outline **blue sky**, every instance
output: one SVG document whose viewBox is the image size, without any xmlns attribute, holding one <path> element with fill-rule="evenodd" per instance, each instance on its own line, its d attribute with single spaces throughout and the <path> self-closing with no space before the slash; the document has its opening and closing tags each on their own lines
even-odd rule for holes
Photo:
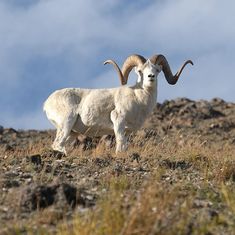
<svg viewBox="0 0 235 235">
<path fill-rule="evenodd" d="M 105 0 L 99 1 L 85 0 L 0 0 L 0 85 L 1 89 L 0 98 L 0 125 L 21 129 L 38 129 L 53 128 L 50 124 L 42 110 L 43 103 L 50 93 L 57 89 L 68 87 L 75 87 L 98 88 L 119 86 L 119 81 L 115 72 L 111 66 L 102 66 L 103 61 L 109 58 L 115 59 L 121 65 L 127 56 L 135 52 L 147 57 L 157 53 L 165 54 L 174 73 L 185 59 L 192 59 L 196 65 L 192 67 L 188 66 L 176 86 L 169 86 L 166 82 L 162 73 L 159 77 L 158 92 L 158 101 L 180 97 L 187 97 L 193 99 L 210 99 L 214 97 L 220 97 L 228 101 L 235 101 L 235 79 L 233 73 L 235 66 L 235 13 L 234 15 L 235 1 L 231 0 L 224 1 L 216 0 L 171 0 L 158 0 L 154 1 L 142 0 L 131 1 L 119 0 Z M 136 75 L 132 74 L 130 84 L 135 83 Z"/>
</svg>

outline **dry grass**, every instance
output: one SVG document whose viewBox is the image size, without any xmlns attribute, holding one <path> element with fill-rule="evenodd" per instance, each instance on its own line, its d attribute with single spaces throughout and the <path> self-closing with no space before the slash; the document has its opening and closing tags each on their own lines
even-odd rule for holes
<svg viewBox="0 0 235 235">
<path fill-rule="evenodd" d="M 15 220 L 15 227 L 4 234 L 43 234 L 76 235 L 121 235 L 188 234 L 234 234 L 235 228 L 235 148 L 232 144 L 220 143 L 207 143 L 201 136 L 185 136 L 180 133 L 167 136 L 161 140 L 153 137 L 145 139 L 138 135 L 132 140 L 128 151 L 118 156 L 114 156 L 114 149 L 107 149 L 103 144 L 95 149 L 84 151 L 80 149 L 70 150 L 69 156 L 63 160 L 68 163 L 87 168 L 88 172 L 99 182 L 97 186 L 98 198 L 95 206 L 88 209 L 79 207 L 74 210 L 72 216 L 67 217 L 65 213 L 49 208 L 35 212 L 28 220 Z M 2 156 L 6 156 L 5 160 L 1 162 L 1 166 L 6 166 L 15 159 L 43 152 L 44 144 L 39 143 L 31 146 L 25 150 L 17 148 L 14 152 L 8 153 L 1 150 Z M 43 169 L 33 175 L 33 181 L 40 184 L 46 184 L 52 182 L 56 178 L 55 174 L 58 164 L 55 159 L 51 159 L 52 163 L 48 163 L 52 168 L 48 173 L 46 160 Z M 33 165 L 23 161 L 21 165 L 25 173 L 34 171 Z M 92 161 L 98 158 L 109 161 L 107 166 L 96 166 Z M 140 159 L 134 159 L 135 154 Z"/>
<path fill-rule="evenodd" d="M 145 234 L 147 235 L 156 234 L 232 234 L 235 230 L 235 219 L 234 168 L 235 163 L 234 146 L 228 145 L 208 144 L 197 136 L 192 138 L 183 138 L 178 135 L 166 138 L 161 142 L 157 144 L 153 141 L 149 140 L 143 144 L 136 138 L 133 145 L 125 155 L 129 156 L 135 152 L 139 152 L 142 157 L 142 162 L 146 162 L 151 174 L 140 184 L 134 181 L 137 179 L 125 177 L 114 177 L 106 179 L 104 184 L 108 185 L 108 190 L 99 201 L 94 209 L 86 213 L 78 214 L 73 221 L 59 229 L 59 234 L 65 235 L 70 234 L 76 235 L 85 234 L 119 234 L 126 235 Z M 98 155 L 104 154 L 100 152 Z"/>
</svg>

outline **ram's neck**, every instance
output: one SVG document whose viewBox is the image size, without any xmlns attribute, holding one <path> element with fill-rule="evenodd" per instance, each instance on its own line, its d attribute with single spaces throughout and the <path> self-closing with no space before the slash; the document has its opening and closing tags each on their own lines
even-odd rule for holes
<svg viewBox="0 0 235 235">
<path fill-rule="evenodd" d="M 154 108 L 156 104 L 157 94 L 157 84 L 156 86 L 150 87 L 143 87 L 142 89 L 136 90 L 136 96 L 138 100 L 139 103 L 142 103 L 146 110 L 145 111 L 146 116 L 150 113 L 151 113 Z"/>
</svg>

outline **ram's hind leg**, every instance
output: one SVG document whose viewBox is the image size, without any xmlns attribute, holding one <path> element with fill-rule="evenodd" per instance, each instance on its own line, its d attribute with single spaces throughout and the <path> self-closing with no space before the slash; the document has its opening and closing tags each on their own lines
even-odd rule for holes
<svg viewBox="0 0 235 235">
<path fill-rule="evenodd" d="M 76 121 L 77 117 L 77 115 L 71 114 L 70 115 L 65 118 L 64 117 L 64 121 L 61 126 L 61 127 L 57 129 L 57 132 L 56 137 L 52 146 L 52 147 L 54 150 L 62 152 L 66 154 L 65 145 L 68 139 L 69 139 L 72 132 L 72 129 Z"/>
<path fill-rule="evenodd" d="M 125 135 L 125 118 L 119 113 L 115 110 L 114 109 L 111 113 L 111 119 L 113 123 L 115 136 L 116 138 L 116 153 L 121 152 L 126 150 L 127 146 L 127 139 Z"/>
</svg>

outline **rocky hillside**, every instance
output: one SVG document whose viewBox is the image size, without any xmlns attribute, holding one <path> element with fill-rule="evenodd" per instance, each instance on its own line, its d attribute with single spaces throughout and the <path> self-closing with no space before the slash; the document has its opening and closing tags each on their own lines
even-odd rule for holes
<svg viewBox="0 0 235 235">
<path fill-rule="evenodd" d="M 226 102 L 220 99 L 194 101 L 184 98 L 163 102 L 157 105 L 153 113 L 140 131 L 129 138 L 129 150 L 117 157 L 114 152 L 115 139 L 111 136 L 93 139 L 82 136 L 72 143 L 67 157 L 50 150 L 50 146 L 56 133 L 52 130 L 41 131 L 33 130 L 16 130 L 0 126 L 0 234 L 24 234 L 33 233 L 43 234 L 47 233 L 74 234 L 172 234 L 176 231 L 180 234 L 234 234 L 235 226 L 235 104 Z"/>
</svg>

